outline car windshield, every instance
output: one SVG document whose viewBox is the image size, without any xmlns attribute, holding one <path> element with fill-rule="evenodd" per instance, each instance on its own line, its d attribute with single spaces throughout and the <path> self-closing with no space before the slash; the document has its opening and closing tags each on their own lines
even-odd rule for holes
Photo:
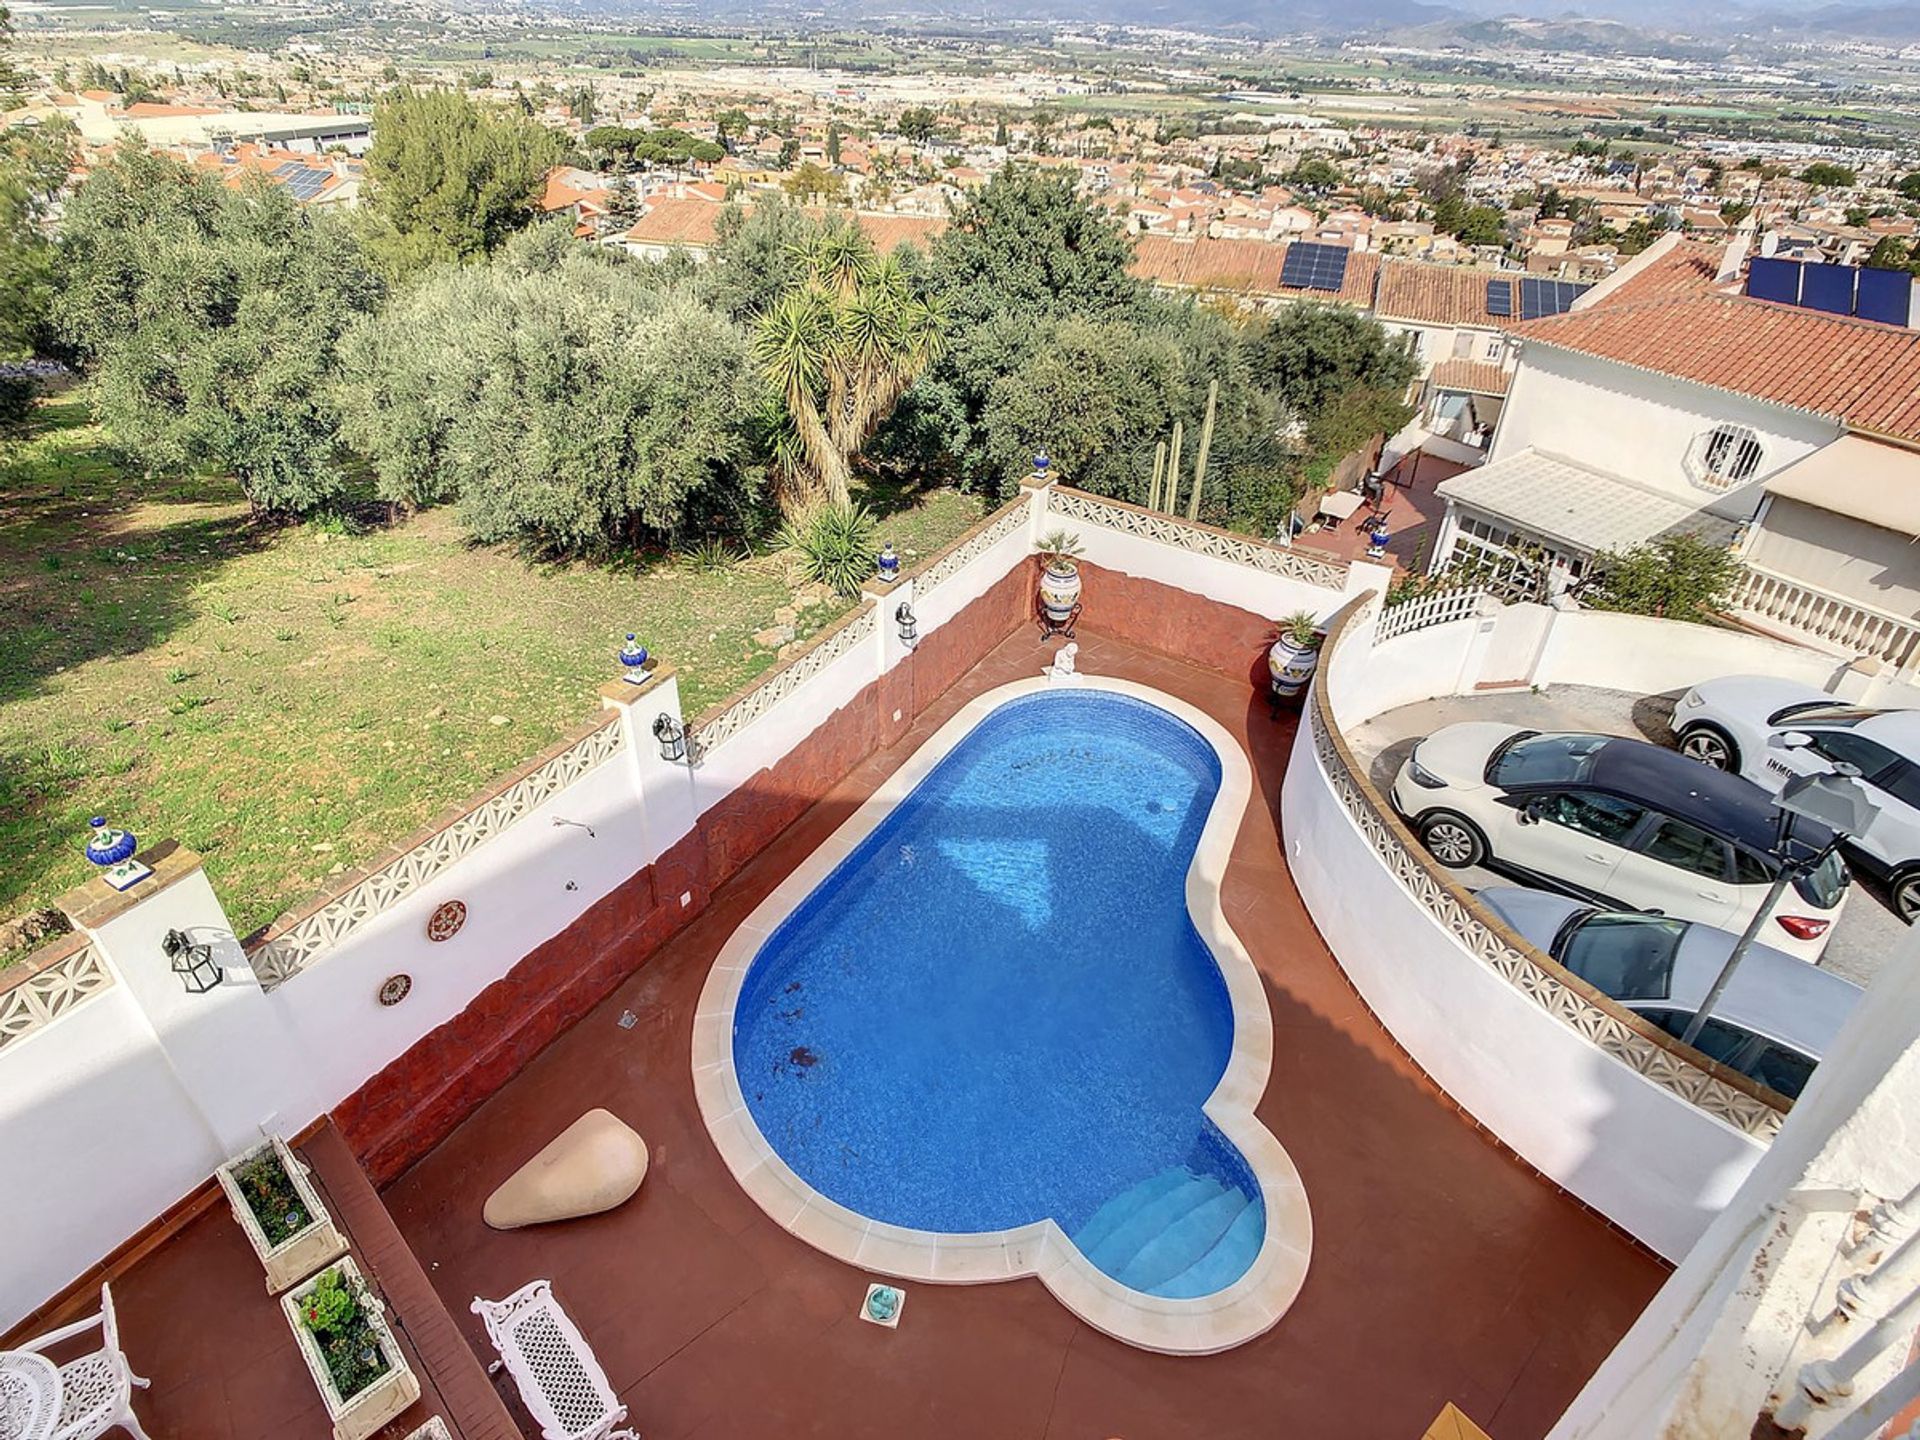
<svg viewBox="0 0 1920 1440">
<path fill-rule="evenodd" d="M 1773 713 L 1768 720 L 1769 725 L 1779 725 L 1794 719 L 1814 722 L 1824 725 L 1851 727 L 1869 719 L 1898 712 L 1892 709 L 1838 705 L 1826 700 L 1797 702 Z"/>
<path fill-rule="evenodd" d="M 1566 927 L 1556 939 L 1552 953 L 1557 961 L 1607 995 L 1620 1000 L 1648 1000 L 1667 997 L 1675 956 L 1686 930 L 1685 922 L 1660 916 L 1590 912 Z"/>
<path fill-rule="evenodd" d="M 1522 733 L 1495 753 L 1487 777 L 1490 783 L 1505 788 L 1530 785 L 1580 783 L 1591 774 L 1596 755 L 1609 743 L 1609 737 L 1583 734 L 1558 734 L 1546 735 Z"/>
</svg>

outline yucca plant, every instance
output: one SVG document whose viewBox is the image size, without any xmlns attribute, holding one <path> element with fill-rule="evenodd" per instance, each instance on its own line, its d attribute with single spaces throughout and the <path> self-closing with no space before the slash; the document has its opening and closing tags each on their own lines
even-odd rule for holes
<svg viewBox="0 0 1920 1440">
<path fill-rule="evenodd" d="M 862 583 L 875 573 L 875 521 L 869 510 L 859 503 L 828 501 L 787 522 L 781 529 L 780 543 L 799 554 L 807 578 L 826 584 L 843 596 L 856 596 Z"/>
<path fill-rule="evenodd" d="M 1036 550 L 1046 559 L 1050 566 L 1064 573 L 1071 573 L 1077 569 L 1076 559 L 1085 549 L 1078 537 L 1063 529 L 1056 529 L 1036 542 Z"/>
</svg>

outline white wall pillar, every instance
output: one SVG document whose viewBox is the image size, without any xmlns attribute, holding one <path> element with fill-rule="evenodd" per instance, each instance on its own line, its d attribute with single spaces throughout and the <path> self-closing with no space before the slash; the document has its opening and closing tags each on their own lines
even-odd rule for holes
<svg viewBox="0 0 1920 1440">
<path fill-rule="evenodd" d="M 222 1153 L 233 1154 L 256 1143 L 264 1130 L 290 1133 L 309 1122 L 322 1106 L 302 1059 L 303 1047 L 262 991 L 195 852 L 162 844 L 141 855 L 154 874 L 121 893 L 98 877 L 62 897 L 61 906 L 93 943 L 139 1009 L 167 1063 Z M 181 930 L 192 944 L 207 944 L 224 978 L 206 994 L 189 993 L 162 946 L 171 930 Z"/>
<path fill-rule="evenodd" d="M 623 679 L 608 682 L 598 689 L 604 708 L 618 710 L 626 742 L 627 758 L 622 770 L 637 795 L 643 823 L 644 851 L 634 869 L 650 863 L 692 830 L 697 817 L 692 770 L 687 758 L 665 759 L 655 728 L 663 715 L 681 731 L 683 745 L 690 754 L 694 745 L 682 711 L 675 669 L 663 662 L 650 671 L 647 679 L 637 684 Z"/>
<path fill-rule="evenodd" d="M 901 638 L 898 615 L 903 604 L 911 612 L 916 604 L 916 585 L 911 575 L 891 581 L 876 578 L 864 583 L 862 594 L 873 602 L 875 614 L 874 662 L 877 676 L 883 676 L 907 658 L 918 641 L 909 642 Z"/>
</svg>

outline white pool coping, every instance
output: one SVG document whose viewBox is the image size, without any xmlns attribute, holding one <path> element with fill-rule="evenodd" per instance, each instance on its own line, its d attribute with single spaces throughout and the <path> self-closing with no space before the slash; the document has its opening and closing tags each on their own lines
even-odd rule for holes
<svg viewBox="0 0 1920 1440">
<path fill-rule="evenodd" d="M 1200 732 L 1220 758 L 1222 779 L 1185 882 L 1189 913 L 1225 981 L 1232 1009 L 1233 1041 L 1226 1069 L 1202 1109 L 1246 1161 L 1260 1188 L 1267 1220 L 1263 1244 L 1246 1273 L 1226 1289 L 1195 1299 L 1168 1299 L 1133 1290 L 1096 1269 L 1051 1218 L 1003 1231 L 963 1234 L 921 1231 L 868 1219 L 815 1191 L 772 1149 L 749 1111 L 733 1065 L 734 1015 L 749 966 L 775 929 L 984 718 L 1010 701 L 1063 685 L 1038 676 L 999 687 L 970 701 L 910 757 L 740 925 L 718 954 L 701 993 L 693 1028 L 692 1059 L 696 1100 L 717 1148 L 741 1187 L 771 1218 L 796 1237 L 860 1270 L 913 1281 L 964 1284 L 1037 1277 L 1068 1309 L 1091 1326 L 1126 1343 L 1167 1354 L 1209 1354 L 1239 1346 L 1270 1329 L 1290 1307 L 1305 1282 L 1313 1229 L 1304 1185 L 1290 1156 L 1253 1112 L 1269 1081 L 1274 1033 L 1260 976 L 1222 910 L 1220 891 L 1236 835 L 1254 789 L 1249 759 L 1225 728 L 1188 703 L 1146 686 L 1115 678 L 1081 675 L 1064 684 L 1127 696 L 1161 709 Z"/>
</svg>

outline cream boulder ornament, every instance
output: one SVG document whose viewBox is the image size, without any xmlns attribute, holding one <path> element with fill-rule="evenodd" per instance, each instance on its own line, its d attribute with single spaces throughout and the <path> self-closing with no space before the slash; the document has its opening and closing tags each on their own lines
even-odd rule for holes
<svg viewBox="0 0 1920 1440">
<path fill-rule="evenodd" d="M 650 1159 L 646 1143 L 635 1131 L 605 1109 L 595 1108 L 578 1119 L 495 1190 L 484 1205 L 483 1218 L 490 1227 L 503 1230 L 603 1213 L 625 1202 L 641 1187 Z"/>
</svg>

